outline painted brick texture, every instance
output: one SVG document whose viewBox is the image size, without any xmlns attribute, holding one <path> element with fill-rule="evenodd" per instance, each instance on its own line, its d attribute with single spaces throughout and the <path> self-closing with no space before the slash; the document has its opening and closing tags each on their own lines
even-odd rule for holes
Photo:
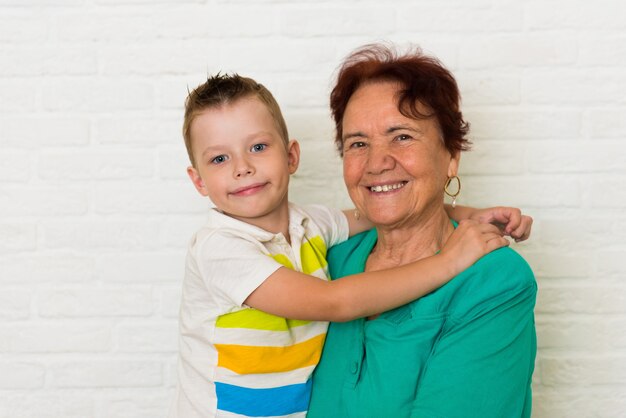
<svg viewBox="0 0 626 418">
<path fill-rule="evenodd" d="M 459 203 L 477 206 L 518 205 L 536 219 L 531 241 L 516 246 L 535 270 L 540 288 L 536 311 L 539 350 L 534 379 L 534 418 L 626 417 L 626 222 L 622 217 L 626 202 L 626 3 L 610 0 L 497 1 L 493 0 L 448 1 L 280 0 L 4 0 L 0 4 L 0 418 L 152 418 L 165 416 L 173 393 L 177 344 L 177 316 L 186 245 L 193 231 L 202 223 L 208 202 L 200 198 L 185 176 L 187 158 L 181 135 L 183 102 L 187 91 L 216 71 L 235 71 L 258 79 L 274 92 L 285 113 L 291 137 L 301 140 L 302 166 L 292 179 L 291 200 L 302 203 L 318 202 L 348 208 L 327 102 L 337 64 L 349 51 L 363 44 L 387 39 L 400 45 L 414 43 L 439 57 L 457 75 L 475 148 L 462 158 L 463 193 Z"/>
</svg>

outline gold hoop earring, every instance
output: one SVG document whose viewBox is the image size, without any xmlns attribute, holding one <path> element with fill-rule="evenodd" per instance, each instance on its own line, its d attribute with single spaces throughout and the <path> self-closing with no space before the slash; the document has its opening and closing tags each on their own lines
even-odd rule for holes
<svg viewBox="0 0 626 418">
<path fill-rule="evenodd" d="M 453 176 L 448 178 L 446 183 L 444 187 L 444 191 L 446 195 L 450 196 L 452 199 L 451 205 L 454 209 L 456 205 L 456 199 L 457 197 L 460 193 L 461 189 L 461 185 L 460 178 L 457 176 Z M 449 187 L 453 180 L 456 180 L 457 184 L 457 189 L 455 193 L 451 193 L 449 190 Z"/>
<path fill-rule="evenodd" d="M 360 213 L 356 208 L 353 213 L 355 220 L 357 220 L 357 222 L 360 218 Z"/>
</svg>

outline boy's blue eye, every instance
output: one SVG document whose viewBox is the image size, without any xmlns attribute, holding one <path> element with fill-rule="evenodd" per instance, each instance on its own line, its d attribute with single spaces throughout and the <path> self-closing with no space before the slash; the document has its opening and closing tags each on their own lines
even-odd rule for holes
<svg viewBox="0 0 626 418">
<path fill-rule="evenodd" d="M 225 162 L 229 158 L 225 155 L 221 155 L 214 157 L 211 161 L 211 163 L 216 164 L 220 164 Z"/>
<path fill-rule="evenodd" d="M 264 150 L 268 146 L 265 144 L 256 144 L 252 146 L 251 151 L 254 152 L 259 152 Z"/>
</svg>

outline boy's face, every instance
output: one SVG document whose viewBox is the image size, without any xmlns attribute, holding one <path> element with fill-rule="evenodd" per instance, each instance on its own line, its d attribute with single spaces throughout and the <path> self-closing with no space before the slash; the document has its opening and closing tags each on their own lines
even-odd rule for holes
<svg viewBox="0 0 626 418">
<path fill-rule="evenodd" d="M 286 146 L 277 129 L 269 110 L 257 97 L 248 97 L 220 107 L 208 109 L 196 116 L 191 125 L 192 148 L 197 168 L 189 167 L 188 174 L 198 191 L 204 196 L 208 196 L 221 211 L 233 217 L 268 230 L 286 216 L 289 176 L 296 171 L 299 160 L 299 147 L 296 141 L 292 141 Z"/>
</svg>

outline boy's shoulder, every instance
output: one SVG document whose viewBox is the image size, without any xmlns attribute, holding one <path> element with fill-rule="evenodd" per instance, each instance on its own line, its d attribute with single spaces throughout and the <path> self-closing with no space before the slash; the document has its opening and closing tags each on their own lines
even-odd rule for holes
<svg viewBox="0 0 626 418">
<path fill-rule="evenodd" d="M 189 246 L 191 252 L 205 252 L 209 249 L 222 253 L 235 250 L 243 246 L 250 248 L 255 247 L 264 253 L 268 251 L 262 247 L 287 242 L 281 234 L 277 234 L 229 216 L 214 208 L 209 211 L 206 222 L 192 236 Z M 289 226 L 291 236 L 299 240 L 303 237 L 310 239 L 319 236 L 327 246 L 347 238 L 348 230 L 347 221 L 343 212 L 320 205 L 313 205 L 301 206 L 289 203 Z"/>
<path fill-rule="evenodd" d="M 189 242 L 188 249 L 190 254 L 199 257 L 219 258 L 230 253 L 234 254 L 240 251 L 244 248 L 255 248 L 257 251 L 266 252 L 262 243 L 270 241 L 274 238 L 275 234 L 264 230 L 255 226 L 236 219 L 222 213 L 215 209 L 211 209 L 205 222 L 192 236 Z"/>
<path fill-rule="evenodd" d="M 339 217 L 345 217 L 341 211 L 321 204 L 314 204 L 300 205 L 289 202 L 289 207 L 290 225 L 297 224 L 305 224 L 305 222 L 326 223 L 329 221 L 335 221 Z"/>
<path fill-rule="evenodd" d="M 340 210 L 326 206 L 317 204 L 301 206 L 290 204 L 290 233 L 292 237 L 304 235 L 309 239 L 316 236 L 320 237 L 323 241 L 326 248 L 330 247 L 347 239 L 349 235 L 349 228 L 348 221 L 345 214 Z"/>
<path fill-rule="evenodd" d="M 232 233 L 243 233 L 258 236 L 262 239 L 274 234 L 263 229 L 253 225 L 224 214 L 216 208 L 212 208 L 209 212 L 205 223 L 198 232 L 208 233 L 214 230 L 226 230 Z M 303 225 L 305 220 L 312 221 L 316 223 L 333 221 L 340 217 L 345 217 L 341 211 L 322 205 L 317 204 L 305 205 L 298 205 L 289 201 L 289 211 L 288 213 L 290 225 Z"/>
</svg>

